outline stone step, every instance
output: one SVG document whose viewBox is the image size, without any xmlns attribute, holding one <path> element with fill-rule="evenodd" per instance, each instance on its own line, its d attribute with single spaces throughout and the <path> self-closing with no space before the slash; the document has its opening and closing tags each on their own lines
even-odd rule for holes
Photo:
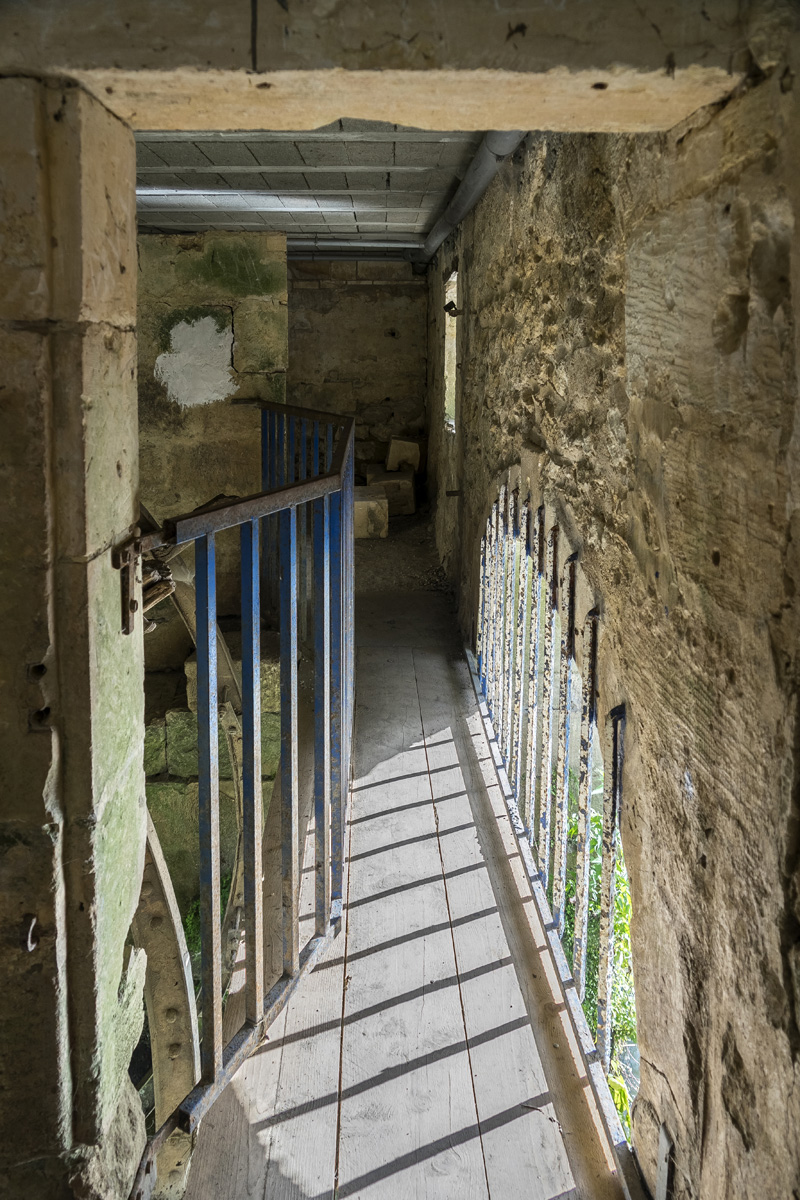
<svg viewBox="0 0 800 1200">
<path fill-rule="evenodd" d="M 384 538 L 388 536 L 389 503 L 385 489 L 379 485 L 354 487 L 354 538 Z"/>
<path fill-rule="evenodd" d="M 415 498 L 414 473 L 411 467 L 390 471 L 380 464 L 371 464 L 366 467 L 366 477 L 368 485 L 383 487 L 388 503 L 389 516 L 408 515 L 415 513 Z"/>
</svg>

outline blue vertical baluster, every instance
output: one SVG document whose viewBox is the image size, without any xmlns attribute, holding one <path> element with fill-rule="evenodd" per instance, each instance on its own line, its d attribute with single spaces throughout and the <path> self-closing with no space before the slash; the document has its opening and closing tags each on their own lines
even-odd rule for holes
<svg viewBox="0 0 800 1200">
<path fill-rule="evenodd" d="M 264 992 L 262 894 L 261 887 L 262 865 L 261 699 L 259 560 L 259 522 L 247 521 L 240 529 L 242 584 L 242 676 L 243 794 L 244 878 L 246 976 L 246 1015 L 248 1020 L 255 1023 L 262 1018 Z"/>
<path fill-rule="evenodd" d="M 219 793 L 215 548 L 214 533 L 195 540 L 198 707 L 198 740 L 201 927 L 203 1032 L 201 1054 L 202 1077 L 206 1083 L 214 1082 L 222 1066 L 221 921 L 219 844 Z"/>
<path fill-rule="evenodd" d="M 314 659 L 315 681 L 315 820 L 316 876 L 315 896 L 316 932 L 320 935 L 327 933 L 330 918 L 331 896 L 331 875 L 329 851 L 330 831 L 331 706 L 330 701 L 330 496 L 325 496 L 313 502 L 314 572 Z"/>
<path fill-rule="evenodd" d="M 315 478 L 322 474 L 324 470 L 323 465 L 320 460 L 321 443 L 320 442 L 320 430 L 319 421 L 315 420 L 312 424 L 311 439 L 310 477 Z M 310 590 L 314 593 L 316 575 L 315 568 L 312 568 L 312 577 L 309 582 Z M 312 529 L 313 527 L 313 506 L 310 506 L 312 510 Z"/>
<path fill-rule="evenodd" d="M 348 668 L 347 682 L 348 712 L 346 755 L 346 772 L 344 781 L 345 795 L 349 800 L 350 764 L 353 731 L 355 650 L 354 636 L 354 445 L 351 439 L 348 459 L 347 482 L 347 558 L 348 564 L 347 583 L 348 593 L 347 654 Z"/>
<path fill-rule="evenodd" d="M 264 407 L 261 411 L 261 485 L 262 491 L 268 491 L 270 487 L 270 412 Z M 266 603 L 270 600 L 270 589 L 268 548 L 270 543 L 270 517 L 264 517 L 260 523 L 260 539 L 263 550 L 261 557 L 261 592 Z"/>
<path fill-rule="evenodd" d="M 286 482 L 290 484 L 295 482 L 296 478 L 296 430 L 297 422 L 295 416 L 288 416 L 288 436 L 287 469 Z"/>
<path fill-rule="evenodd" d="M 281 702 L 281 797 L 283 956 L 284 974 L 292 978 L 299 970 L 298 888 L 299 882 L 298 756 L 297 589 L 297 509 L 293 507 L 280 512 L 280 680 Z"/>
<path fill-rule="evenodd" d="M 309 601 L 311 585 L 309 574 L 308 551 L 309 542 L 313 534 L 309 527 L 309 521 L 313 522 L 313 504 L 304 503 L 299 512 L 298 544 L 299 568 L 300 639 L 303 644 L 308 644 Z M 308 473 L 308 420 L 301 419 L 299 425 L 299 478 L 301 482 L 306 480 Z"/>
<path fill-rule="evenodd" d="M 276 513 L 268 518 L 269 538 L 268 549 L 269 603 L 274 614 L 277 610 L 278 604 L 278 517 Z M 275 489 L 278 485 L 278 473 L 279 443 L 282 452 L 282 430 L 277 413 L 271 412 L 269 417 L 270 425 L 269 472 L 268 489 Z"/>
<path fill-rule="evenodd" d="M 342 491 L 330 494 L 330 714 L 330 791 L 331 815 L 332 899 L 334 909 L 342 910 L 343 850 L 342 731 L 342 582 L 343 560 L 342 507 Z M 328 461 L 330 465 L 331 443 L 331 432 L 329 426 Z"/>
<path fill-rule="evenodd" d="M 278 432 L 276 448 L 277 471 L 276 480 L 277 487 L 283 487 L 286 482 L 286 415 L 280 412 L 277 416 L 277 426 Z"/>
</svg>

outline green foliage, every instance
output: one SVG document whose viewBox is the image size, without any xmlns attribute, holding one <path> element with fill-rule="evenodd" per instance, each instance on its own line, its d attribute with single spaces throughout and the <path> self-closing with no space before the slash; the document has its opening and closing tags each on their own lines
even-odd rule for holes
<svg viewBox="0 0 800 1200">
<path fill-rule="evenodd" d="M 631 1118 L 629 1093 L 622 1074 L 614 1069 L 613 1063 L 607 1079 L 612 1099 L 622 1124 L 626 1136 L 630 1141 L 631 1129 Z"/>
<path fill-rule="evenodd" d="M 630 931 L 632 911 L 630 890 L 621 843 L 618 841 L 615 865 L 615 897 L 613 919 L 614 935 L 611 1007 L 612 1049 L 609 1088 L 626 1134 L 630 1137 L 630 1099 L 616 1048 L 627 1042 L 636 1042 L 636 1014 Z M 597 1022 L 601 885 L 602 877 L 602 813 L 590 811 L 589 876 L 589 899 L 586 956 L 586 982 L 583 1008 L 594 1038 L 597 1034 Z M 563 944 L 568 959 L 572 961 L 573 951 L 576 887 L 576 869 L 578 830 L 578 780 L 570 771 L 569 786 L 569 810 L 565 916 Z"/>
</svg>

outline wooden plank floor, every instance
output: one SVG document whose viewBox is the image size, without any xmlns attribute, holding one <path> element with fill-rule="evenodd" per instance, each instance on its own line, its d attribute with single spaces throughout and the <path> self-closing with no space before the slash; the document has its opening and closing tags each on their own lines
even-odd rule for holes
<svg viewBox="0 0 800 1200">
<path fill-rule="evenodd" d="M 332 1200 L 363 1196 L 371 1200 L 559 1200 L 622 1196 L 593 1121 L 587 1085 L 570 1055 L 559 1003 L 546 989 L 547 975 L 530 922 L 530 899 L 492 783 L 475 718 L 476 706 L 446 598 L 436 592 L 362 596 L 357 606 L 357 702 L 346 930 L 300 989 L 264 1045 L 245 1065 L 200 1128 L 186 1200 Z M 312 933 L 310 886 L 302 894 L 303 932 Z"/>
</svg>

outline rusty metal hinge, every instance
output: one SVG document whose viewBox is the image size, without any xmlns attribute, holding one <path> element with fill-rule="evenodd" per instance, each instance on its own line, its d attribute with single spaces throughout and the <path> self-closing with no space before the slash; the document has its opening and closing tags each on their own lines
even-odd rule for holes
<svg viewBox="0 0 800 1200">
<path fill-rule="evenodd" d="M 129 635 L 134 631 L 135 615 L 140 605 L 136 597 L 137 568 L 141 560 L 141 531 L 139 526 L 134 526 L 126 540 L 112 549 L 112 566 L 121 572 L 121 630 L 123 634 Z"/>
</svg>

